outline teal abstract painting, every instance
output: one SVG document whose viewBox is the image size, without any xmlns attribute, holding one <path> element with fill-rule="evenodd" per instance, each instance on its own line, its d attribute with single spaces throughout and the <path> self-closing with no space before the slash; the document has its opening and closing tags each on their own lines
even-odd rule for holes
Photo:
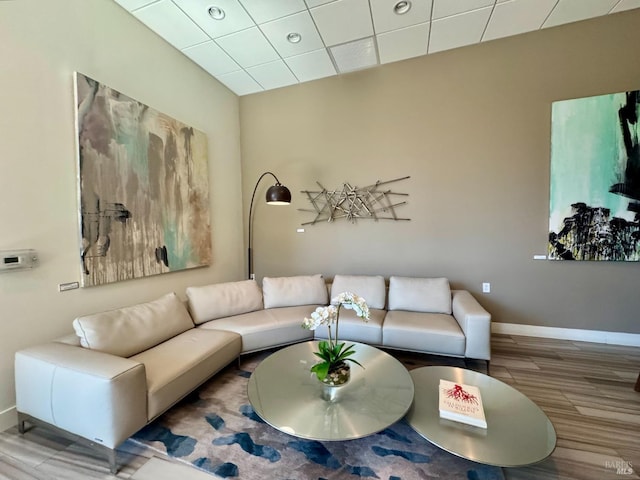
<svg viewBox="0 0 640 480">
<path fill-rule="evenodd" d="M 552 108 L 549 240 L 548 251 L 550 260 L 563 260 L 640 261 L 640 147 L 638 142 L 640 134 L 640 100 L 639 91 L 627 92 L 553 102 Z"/>
<path fill-rule="evenodd" d="M 81 239 L 80 256 L 83 286 L 98 285 L 208 265 L 211 260 L 207 143 L 205 134 L 83 74 L 75 73 L 79 193 L 79 215 Z"/>
</svg>

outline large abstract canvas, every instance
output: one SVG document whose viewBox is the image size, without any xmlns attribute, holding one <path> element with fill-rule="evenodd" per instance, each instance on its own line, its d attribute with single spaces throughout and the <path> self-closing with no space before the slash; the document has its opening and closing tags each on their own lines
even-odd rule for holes
<svg viewBox="0 0 640 480">
<path fill-rule="evenodd" d="M 627 92 L 554 102 L 552 106 L 552 127 L 549 241 L 549 259 L 582 260 L 640 261 L 640 134 L 640 100 L 639 91 Z"/>
<path fill-rule="evenodd" d="M 209 208 L 207 142 L 205 134 L 80 73 L 75 73 L 76 92 L 81 252 L 83 286 L 91 286 L 208 265 L 211 260 L 211 244 Z"/>
</svg>

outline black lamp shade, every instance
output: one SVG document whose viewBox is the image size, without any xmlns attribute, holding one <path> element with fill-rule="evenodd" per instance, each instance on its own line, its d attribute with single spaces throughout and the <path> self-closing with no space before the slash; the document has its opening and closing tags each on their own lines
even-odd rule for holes
<svg viewBox="0 0 640 480">
<path fill-rule="evenodd" d="M 282 185 L 279 182 L 269 188 L 266 193 L 266 203 L 273 205 L 285 205 L 291 203 L 291 194 L 288 188 Z"/>
</svg>

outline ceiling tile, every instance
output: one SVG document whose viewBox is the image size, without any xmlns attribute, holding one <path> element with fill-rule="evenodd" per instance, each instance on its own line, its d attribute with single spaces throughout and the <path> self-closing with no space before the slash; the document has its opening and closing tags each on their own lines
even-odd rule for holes
<svg viewBox="0 0 640 480">
<path fill-rule="evenodd" d="M 374 66 L 378 64 L 375 43 L 373 37 L 371 37 L 336 46 L 329 48 L 332 55 L 339 73 L 344 73 Z"/>
<path fill-rule="evenodd" d="M 298 83 L 297 79 L 282 60 L 260 65 L 247 69 L 248 73 L 266 90 L 278 88 Z"/>
<path fill-rule="evenodd" d="M 258 28 L 254 27 L 240 32 L 216 39 L 216 43 L 240 65 L 245 68 L 251 67 L 263 63 L 267 63 L 279 59 L 279 56 Z"/>
<path fill-rule="evenodd" d="M 325 49 L 322 49 L 292 57 L 286 58 L 285 61 L 300 82 L 304 82 L 335 75 L 336 71 L 330 57 Z"/>
<path fill-rule="evenodd" d="M 182 52 L 212 75 L 216 76 L 240 70 L 239 65 L 217 45 L 214 41 L 210 41 L 191 47 L 182 50 Z"/>
<path fill-rule="evenodd" d="M 283 58 L 319 49 L 324 47 L 322 40 L 308 11 L 303 12 L 260 25 L 260 29 L 278 52 Z M 287 40 L 287 35 L 294 32 L 301 35 L 301 39 L 299 43 L 292 43 Z"/>
<path fill-rule="evenodd" d="M 614 13 L 627 10 L 638 8 L 640 8 L 640 0 L 621 0 L 613 9 L 610 13 Z"/>
<path fill-rule="evenodd" d="M 377 36 L 378 47 L 381 64 L 389 63 L 414 57 L 427 54 L 430 24 L 428 22 L 381 34 Z"/>
<path fill-rule="evenodd" d="M 414 0 L 410 2 L 411 6 L 410 10 L 404 14 L 399 15 L 394 12 L 394 7 L 398 0 L 372 0 L 370 1 L 375 31 L 377 33 L 381 33 L 410 26 L 429 21 L 431 16 L 432 0 Z"/>
<path fill-rule="evenodd" d="M 132 14 L 175 47 L 181 49 L 209 40 L 208 36 L 196 25 L 173 3 L 169 0 L 164 0 L 137 10 Z"/>
<path fill-rule="evenodd" d="M 567 23 L 583 20 L 594 17 L 608 14 L 611 9 L 618 3 L 618 0 L 560 0 L 544 24 L 543 28 L 551 27 Z"/>
<path fill-rule="evenodd" d="M 450 49 L 472 44 L 479 42 L 485 29 L 493 7 L 489 7 L 477 10 L 466 13 L 432 21 L 430 40 L 428 49 L 429 53 Z"/>
<path fill-rule="evenodd" d="M 306 10 L 306 6 L 303 0 L 239 0 L 257 24 L 260 24 Z"/>
<path fill-rule="evenodd" d="M 434 0 L 433 11 L 433 20 L 438 19 L 471 11 L 485 7 L 491 6 L 494 4 L 494 0 Z"/>
<path fill-rule="evenodd" d="M 223 75 L 217 77 L 218 80 L 225 85 L 235 93 L 240 96 L 249 94 L 259 92 L 264 90 L 249 74 L 242 70 L 239 71 Z"/>
<path fill-rule="evenodd" d="M 156 2 L 158 0 L 114 0 L 119 4 L 127 10 L 132 11 L 152 3 Z"/>
<path fill-rule="evenodd" d="M 311 9 L 311 13 L 318 29 L 327 47 L 373 35 L 373 28 L 368 0 L 339 0 L 335 2 Z"/>
<path fill-rule="evenodd" d="M 332 2 L 336 0 L 305 0 L 308 7 L 309 8 L 311 8 Z"/>
<path fill-rule="evenodd" d="M 513 0 L 497 4 L 493 11 L 482 41 L 490 40 L 540 29 L 543 23 L 556 4 L 558 0 Z"/>
<path fill-rule="evenodd" d="M 113 0 L 207 71 L 241 95 L 320 78 L 431 53 L 514 35 L 543 28 L 633 9 L 640 8 L 640 0 L 410 0 L 412 8 L 401 16 L 392 12 L 397 0 Z M 207 12 L 212 5 L 225 11 L 225 19 L 215 21 Z M 301 42 L 294 44 L 286 40 L 287 34 L 295 32 L 301 35 Z"/>
<path fill-rule="evenodd" d="M 215 38 L 230 34 L 254 26 L 254 22 L 237 0 L 173 0 L 186 14 L 208 34 L 211 38 Z M 217 20 L 211 17 L 208 13 L 208 8 L 214 5 L 225 11 L 225 16 L 222 20 Z"/>
</svg>

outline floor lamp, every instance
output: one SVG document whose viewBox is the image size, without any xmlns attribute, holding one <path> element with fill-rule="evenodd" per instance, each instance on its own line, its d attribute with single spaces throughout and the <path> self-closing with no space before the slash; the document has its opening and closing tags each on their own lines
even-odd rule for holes
<svg viewBox="0 0 640 480">
<path fill-rule="evenodd" d="M 291 202 L 291 194 L 288 188 L 280 183 L 277 177 L 271 172 L 267 171 L 260 176 L 254 188 L 250 203 L 248 231 L 248 279 L 254 279 L 255 277 L 253 270 L 253 259 L 252 246 L 253 242 L 252 235 L 252 226 L 253 220 L 252 216 L 254 199 L 260 181 L 267 175 L 271 175 L 276 180 L 276 184 L 270 187 L 269 188 L 266 193 L 266 203 L 270 205 L 289 205 Z"/>
</svg>

